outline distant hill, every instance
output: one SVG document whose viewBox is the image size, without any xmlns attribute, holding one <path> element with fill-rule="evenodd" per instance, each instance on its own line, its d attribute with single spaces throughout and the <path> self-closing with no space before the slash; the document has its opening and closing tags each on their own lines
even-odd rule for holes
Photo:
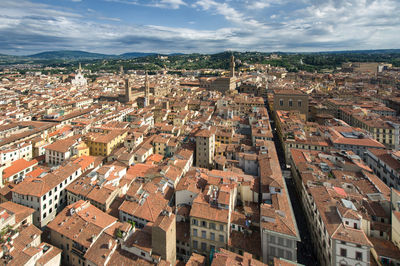
<svg viewBox="0 0 400 266">
<path fill-rule="evenodd" d="M 126 58 L 136 58 L 150 56 L 154 56 L 159 54 L 155 53 L 149 53 L 133 52 L 129 52 L 131 53 L 126 53 L 119 55 L 119 57 Z"/>
<path fill-rule="evenodd" d="M 46 51 L 48 52 L 36 53 L 38 54 L 29 55 L 28 57 L 32 58 L 41 59 L 46 59 L 50 60 L 59 59 L 70 60 L 91 59 L 105 59 L 116 58 L 116 56 L 114 55 L 109 55 L 97 53 L 93 53 L 81 51 Z"/>
<path fill-rule="evenodd" d="M 71 60 L 94 59 L 116 59 L 120 58 L 122 59 L 137 58 L 149 56 L 155 56 L 159 54 L 155 53 L 131 52 L 118 55 L 110 55 L 106 54 L 94 53 L 82 51 L 45 51 L 47 52 L 36 53 L 38 54 L 29 55 L 28 57 L 37 59 L 52 60 L 56 59 Z"/>
<path fill-rule="evenodd" d="M 84 64 L 90 63 L 92 72 L 102 70 L 113 71 L 117 71 L 121 65 L 126 69 L 135 70 L 141 69 L 154 70 L 158 70 L 166 68 L 172 70 L 183 69 L 190 70 L 211 68 L 210 69 L 229 69 L 230 56 L 233 54 L 237 61 L 235 66 L 239 69 L 245 67 L 250 64 L 269 64 L 276 67 L 284 67 L 290 72 L 305 71 L 312 72 L 329 70 L 334 71 L 339 68 L 345 62 L 386 62 L 391 64 L 396 67 L 400 67 L 400 49 L 385 49 L 379 50 L 375 50 L 331 51 L 325 51 L 309 53 L 301 52 L 274 52 L 274 54 L 278 54 L 280 58 L 270 58 L 271 52 L 248 52 L 227 51 L 211 54 L 192 53 L 188 54 L 177 53 L 165 54 L 145 52 L 132 52 L 120 54 L 109 54 L 93 53 L 82 51 L 48 51 L 27 56 L 17 56 L 0 54 L 0 68 L 10 64 L 14 65 L 19 64 L 35 64 L 45 66 L 57 66 L 70 67 L 78 61 Z M 170 57 L 166 61 L 158 55 L 164 55 Z"/>
</svg>

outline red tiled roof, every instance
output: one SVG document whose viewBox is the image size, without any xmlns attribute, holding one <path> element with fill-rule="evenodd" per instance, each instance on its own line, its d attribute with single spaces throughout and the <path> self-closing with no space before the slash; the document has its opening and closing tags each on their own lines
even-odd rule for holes
<svg viewBox="0 0 400 266">
<path fill-rule="evenodd" d="M 39 163 L 35 160 L 27 161 L 26 160 L 22 158 L 13 162 L 12 163 L 9 167 L 4 169 L 3 176 L 3 178 L 7 179 L 12 176 L 20 172 L 25 169 L 33 166 L 38 164 Z"/>
</svg>

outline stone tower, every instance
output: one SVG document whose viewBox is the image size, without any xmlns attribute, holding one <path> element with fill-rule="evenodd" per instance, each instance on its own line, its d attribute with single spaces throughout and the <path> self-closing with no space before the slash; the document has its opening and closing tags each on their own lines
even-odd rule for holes
<svg viewBox="0 0 400 266">
<path fill-rule="evenodd" d="M 146 70 L 145 83 L 145 97 L 144 106 L 148 106 L 150 101 L 149 102 L 150 88 L 148 77 L 148 74 Z"/>
<path fill-rule="evenodd" d="M 230 77 L 235 77 L 235 60 L 233 54 L 231 55 L 230 64 Z"/>
<path fill-rule="evenodd" d="M 131 89 L 129 85 L 129 80 L 127 77 L 125 80 L 125 101 L 127 102 L 131 102 L 132 100 L 132 93 Z"/>
<path fill-rule="evenodd" d="M 123 76 L 124 74 L 124 69 L 122 65 L 120 67 L 120 75 Z"/>
<path fill-rule="evenodd" d="M 153 253 L 157 254 L 161 256 L 161 258 L 174 265 L 176 261 L 176 218 L 174 214 L 169 210 L 164 210 L 158 217 L 152 227 L 152 245 Z"/>
</svg>

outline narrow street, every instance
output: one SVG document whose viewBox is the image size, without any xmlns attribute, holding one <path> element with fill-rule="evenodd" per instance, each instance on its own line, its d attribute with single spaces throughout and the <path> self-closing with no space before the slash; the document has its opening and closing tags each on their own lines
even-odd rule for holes
<svg viewBox="0 0 400 266">
<path fill-rule="evenodd" d="M 301 240 L 297 246 L 297 262 L 304 265 L 311 266 L 315 266 L 319 265 L 312 245 L 310 232 L 307 224 L 307 220 L 304 214 L 305 212 L 302 205 L 293 180 L 292 178 L 285 178 L 289 196 L 292 204 L 292 208 L 294 213 Z M 273 117 L 270 111 L 267 102 L 265 106 L 268 110 L 274 137 L 273 139 L 282 171 L 287 170 L 291 170 L 286 168 L 285 156 L 278 136 L 275 130 L 275 123 L 272 118 Z"/>
</svg>

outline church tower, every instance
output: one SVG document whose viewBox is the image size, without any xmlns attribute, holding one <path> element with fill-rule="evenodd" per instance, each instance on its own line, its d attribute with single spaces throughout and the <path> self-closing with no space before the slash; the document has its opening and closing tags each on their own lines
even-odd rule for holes
<svg viewBox="0 0 400 266">
<path fill-rule="evenodd" d="M 146 70 L 145 83 L 145 97 L 144 106 L 148 106 L 149 105 L 149 101 L 150 87 L 148 78 L 148 74 Z"/>
<path fill-rule="evenodd" d="M 127 77 L 125 80 L 125 101 L 127 102 L 131 102 L 132 100 L 132 93 L 131 89 L 129 85 L 129 80 Z"/>
<path fill-rule="evenodd" d="M 81 74 L 82 72 L 81 63 L 79 62 L 78 74 Z"/>
<path fill-rule="evenodd" d="M 233 54 L 231 55 L 230 66 L 230 77 L 235 77 L 235 62 Z"/>
</svg>

